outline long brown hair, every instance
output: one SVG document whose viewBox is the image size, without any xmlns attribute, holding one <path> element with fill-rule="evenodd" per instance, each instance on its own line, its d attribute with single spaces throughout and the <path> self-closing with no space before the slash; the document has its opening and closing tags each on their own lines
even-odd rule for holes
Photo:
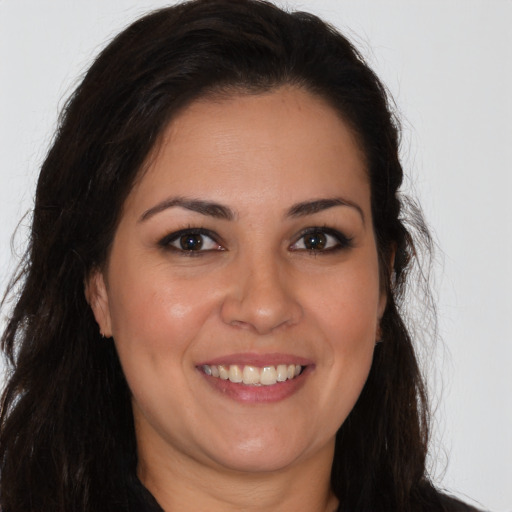
<svg viewBox="0 0 512 512">
<path fill-rule="evenodd" d="M 12 368 L 2 399 L 0 422 L 0 505 L 4 512 L 33 511 L 128 511 L 135 500 L 147 501 L 143 494 L 135 497 L 137 456 L 129 392 L 113 345 L 102 340 L 84 295 L 84 279 L 105 262 L 125 198 L 152 148 L 173 116 L 193 101 L 213 92 L 264 92 L 288 83 L 324 98 L 352 128 L 365 154 L 371 187 L 372 214 L 382 278 L 389 300 L 381 323 L 382 341 L 376 348 L 370 375 L 356 406 L 338 432 L 332 472 L 332 487 L 340 502 L 340 510 L 375 511 L 437 510 L 437 496 L 425 471 L 428 436 L 428 411 L 425 387 L 419 371 L 409 331 L 402 317 L 408 275 L 420 242 L 427 250 L 431 239 L 418 211 L 407 210 L 399 189 L 404 174 L 398 157 L 399 129 L 382 84 L 349 41 L 335 29 L 311 14 L 286 12 L 263 0 L 193 0 L 149 14 L 128 27 L 103 50 L 63 110 L 57 134 L 40 171 L 28 251 L 10 290 L 19 290 L 1 343 Z M 394 267 L 388 265 L 394 251 Z"/>
</svg>

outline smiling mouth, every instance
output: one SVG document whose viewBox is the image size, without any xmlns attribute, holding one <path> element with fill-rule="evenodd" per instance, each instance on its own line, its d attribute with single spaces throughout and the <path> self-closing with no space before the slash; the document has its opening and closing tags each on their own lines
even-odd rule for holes
<svg viewBox="0 0 512 512">
<path fill-rule="evenodd" d="M 282 364 L 275 366 L 268 366 L 260 367 L 249 365 L 241 365 L 233 364 L 231 365 L 203 365 L 199 367 L 201 371 L 208 376 L 224 380 L 228 380 L 233 383 L 242 384 L 250 386 L 271 386 L 277 383 L 293 380 L 301 374 L 306 366 L 295 364 Z"/>
</svg>

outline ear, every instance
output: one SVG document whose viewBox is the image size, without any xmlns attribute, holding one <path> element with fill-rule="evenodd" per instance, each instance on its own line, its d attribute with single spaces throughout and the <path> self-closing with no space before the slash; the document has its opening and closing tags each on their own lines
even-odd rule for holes
<svg viewBox="0 0 512 512">
<path fill-rule="evenodd" d="M 394 267 L 396 251 L 396 244 L 393 244 L 390 252 L 387 270 L 387 272 L 382 272 L 381 275 L 385 277 L 389 282 L 385 283 L 381 286 L 381 289 L 378 306 L 378 321 L 376 333 L 376 343 L 380 342 L 382 337 L 382 333 L 380 323 L 385 311 L 388 299 L 388 295 L 392 292 L 393 287 Z"/>
<path fill-rule="evenodd" d="M 111 318 L 107 287 L 103 273 L 98 270 L 94 270 L 85 282 L 85 293 L 86 299 L 92 310 L 102 336 L 108 337 L 112 336 Z"/>
<path fill-rule="evenodd" d="M 375 343 L 377 344 L 382 341 L 382 337 L 381 320 L 383 316 L 387 303 L 387 297 L 389 292 L 385 288 L 381 290 L 379 300 L 378 307 L 378 311 L 377 326 L 375 336 Z"/>
</svg>

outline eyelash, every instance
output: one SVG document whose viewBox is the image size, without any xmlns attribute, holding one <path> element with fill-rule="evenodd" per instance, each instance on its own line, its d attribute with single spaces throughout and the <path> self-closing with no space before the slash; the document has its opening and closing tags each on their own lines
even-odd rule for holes
<svg viewBox="0 0 512 512">
<path fill-rule="evenodd" d="M 196 228 L 190 227 L 168 234 L 159 241 L 158 245 L 164 249 L 174 251 L 181 255 L 195 257 L 200 256 L 207 252 L 223 251 L 226 249 L 218 241 L 218 236 L 210 230 L 203 228 Z M 299 251 L 305 251 L 316 255 L 333 253 L 353 247 L 353 239 L 346 236 L 338 230 L 326 227 L 315 226 L 317 227 L 310 227 L 302 231 L 296 239 L 290 246 L 290 250 L 294 252 Z M 336 245 L 325 249 L 303 248 L 294 248 L 301 240 L 308 235 L 323 235 L 334 238 Z M 209 238 L 213 243 L 217 245 L 217 248 L 203 249 L 199 248 L 198 250 L 190 249 L 189 250 L 171 245 L 185 236 L 200 236 L 204 245 L 204 237 Z"/>
<path fill-rule="evenodd" d="M 217 240 L 217 236 L 209 230 L 204 228 L 196 228 L 190 227 L 168 234 L 158 242 L 159 246 L 165 249 L 175 251 L 180 254 L 193 257 L 200 256 L 202 253 L 216 251 L 221 251 L 225 250 Z M 185 236 L 200 236 L 204 239 L 206 237 L 213 241 L 218 247 L 217 249 L 196 250 L 190 249 L 189 250 L 173 246 L 172 244 L 178 241 Z"/>
<path fill-rule="evenodd" d="M 317 226 L 313 227 L 310 227 L 302 231 L 295 242 L 292 245 L 292 247 L 309 235 L 317 235 L 322 234 L 335 239 L 337 245 L 323 249 L 308 249 L 307 247 L 303 249 L 291 249 L 295 251 L 303 250 L 316 255 L 325 254 L 330 254 L 353 247 L 353 238 L 348 237 L 338 230 L 324 226 Z"/>
</svg>

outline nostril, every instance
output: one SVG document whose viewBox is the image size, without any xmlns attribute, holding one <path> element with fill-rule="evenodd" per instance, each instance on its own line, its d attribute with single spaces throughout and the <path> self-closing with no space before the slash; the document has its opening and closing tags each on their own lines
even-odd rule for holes
<svg viewBox="0 0 512 512">
<path fill-rule="evenodd" d="M 246 305 L 234 308 L 225 304 L 222 313 L 223 321 L 227 324 L 234 327 L 245 330 L 251 330 L 261 334 L 265 334 L 288 326 L 295 325 L 299 320 L 301 316 L 301 309 L 294 304 L 288 305 L 282 304 L 274 309 L 270 308 L 251 308 Z"/>
<path fill-rule="evenodd" d="M 245 261 L 238 267 L 231 267 L 230 284 L 227 288 L 221 308 L 221 315 L 223 322 L 234 327 L 252 330 L 260 334 L 265 334 L 279 328 L 296 324 L 302 316 L 302 309 L 294 293 L 290 288 L 289 280 L 283 280 L 283 273 L 277 264 L 275 259 L 262 261 L 266 257 L 262 256 L 259 261 Z"/>
</svg>

